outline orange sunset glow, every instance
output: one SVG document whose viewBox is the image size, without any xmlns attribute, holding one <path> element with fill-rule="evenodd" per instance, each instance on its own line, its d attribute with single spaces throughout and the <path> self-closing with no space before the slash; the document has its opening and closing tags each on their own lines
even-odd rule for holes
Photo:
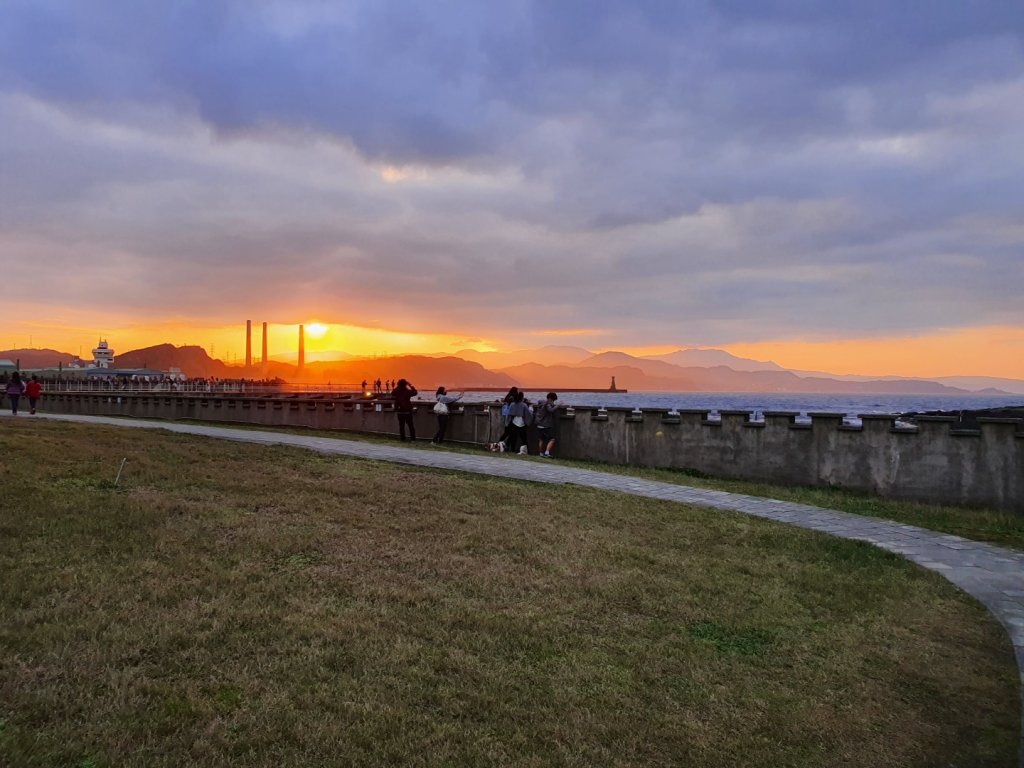
<svg viewBox="0 0 1024 768">
<path fill-rule="evenodd" d="M 374 328 L 336 322 L 311 321 L 304 324 L 307 361 L 331 360 L 340 355 L 371 357 L 410 354 L 454 354 L 460 350 L 509 351 L 550 343 L 573 344 L 597 352 L 616 350 L 640 357 L 668 353 L 685 346 L 716 346 L 737 356 L 774 362 L 789 369 L 847 375 L 926 377 L 962 375 L 967 370 L 972 375 L 1024 379 L 1024 327 L 994 326 L 958 329 L 915 336 L 888 336 L 827 340 L 786 339 L 706 345 L 611 345 L 599 342 L 606 332 L 598 329 L 541 330 L 515 344 L 499 337 L 469 339 L 461 335 Z M 157 325 L 113 325 L 92 333 L 34 323 L 18 322 L 7 328 L 0 344 L 14 348 L 32 345 L 78 352 L 79 348 L 88 351 L 102 335 L 120 352 L 169 342 L 178 345 L 197 345 L 229 363 L 240 363 L 244 356 L 244 325 L 193 326 L 175 322 Z M 268 324 L 268 347 L 271 360 L 294 361 L 297 355 L 298 322 Z M 262 342 L 259 321 L 253 321 L 253 350 L 257 356 Z"/>
</svg>

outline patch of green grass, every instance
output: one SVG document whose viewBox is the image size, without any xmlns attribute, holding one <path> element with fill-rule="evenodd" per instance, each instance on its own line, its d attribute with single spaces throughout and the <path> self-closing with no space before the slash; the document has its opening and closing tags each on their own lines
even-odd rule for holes
<svg viewBox="0 0 1024 768">
<path fill-rule="evenodd" d="M 762 654 L 771 643 L 771 637 L 769 633 L 758 628 L 732 629 L 720 626 L 710 621 L 701 621 L 690 626 L 688 631 L 691 637 L 709 642 L 721 653 L 750 656 Z"/>
<path fill-rule="evenodd" d="M 25 420 L 3 424 L 0 472 L 0 766 L 324 765 L 413 765 L 990 766 L 1014 764 L 1019 735 L 1018 675 L 1006 634 L 990 615 L 940 577 L 874 547 L 737 515 L 573 487 L 551 487 L 166 433 Z M 127 454 L 130 460 L 117 493 L 90 483 L 58 485 L 59 478 L 101 477 Z"/>
</svg>

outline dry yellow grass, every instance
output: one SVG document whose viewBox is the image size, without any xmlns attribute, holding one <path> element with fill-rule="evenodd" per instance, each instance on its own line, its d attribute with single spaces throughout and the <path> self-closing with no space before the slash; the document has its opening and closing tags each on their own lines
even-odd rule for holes
<svg viewBox="0 0 1024 768">
<path fill-rule="evenodd" d="M 0 614 L 0 761 L 15 765 L 555 765 L 852 766 L 1013 765 L 1017 740 L 1017 675 L 1006 636 L 990 615 L 939 577 L 871 547 L 734 515 L 574 488 L 544 487 L 167 434 L 24 421 L 6 422 L 0 437 Z M 129 457 L 121 488 L 111 487 L 120 460 Z"/>
</svg>

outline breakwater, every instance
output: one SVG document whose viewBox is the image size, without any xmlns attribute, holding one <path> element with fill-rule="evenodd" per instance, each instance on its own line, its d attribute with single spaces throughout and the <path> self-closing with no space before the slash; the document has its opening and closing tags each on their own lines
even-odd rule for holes
<svg viewBox="0 0 1024 768">
<path fill-rule="evenodd" d="M 577 407 L 562 408 L 557 421 L 557 455 L 617 464 L 696 470 L 713 476 L 807 486 L 835 486 L 897 498 L 931 502 L 983 506 L 1024 514 L 1024 419 L 979 418 L 976 429 L 957 429 L 953 417 L 919 417 L 915 427 L 898 423 L 895 415 L 864 414 L 859 425 L 844 424 L 842 413 L 810 413 L 810 420 L 798 421 L 796 412 L 767 411 L 761 421 L 751 421 L 751 412 L 720 410 L 720 419 L 712 420 L 707 409 L 684 410 Z M 59 393 L 46 396 L 45 408 L 55 412 L 171 419 L 185 419 L 360 432 L 395 435 L 398 423 L 388 401 L 330 399 L 325 396 L 186 395 L 171 393 Z M 493 403 L 466 403 L 452 411 L 447 432 L 451 441 L 480 445 L 496 440 L 502 430 L 499 407 Z M 419 405 L 413 417 L 420 437 L 431 437 L 437 425 L 430 402 Z"/>
</svg>

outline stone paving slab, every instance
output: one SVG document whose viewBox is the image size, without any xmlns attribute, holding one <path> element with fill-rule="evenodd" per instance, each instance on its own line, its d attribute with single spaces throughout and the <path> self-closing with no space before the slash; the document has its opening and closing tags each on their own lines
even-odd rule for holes
<svg viewBox="0 0 1024 768">
<path fill-rule="evenodd" d="M 563 466 L 555 462 L 528 461 L 505 455 L 481 454 L 477 456 L 438 450 L 433 453 L 396 444 L 379 444 L 342 439 L 171 422 L 65 414 L 45 414 L 37 417 L 64 421 L 146 429 L 156 429 L 250 443 L 293 446 L 339 455 L 552 484 L 571 484 L 645 497 L 680 502 L 764 518 L 848 539 L 864 541 L 904 557 L 940 574 L 983 604 L 1005 626 L 1014 647 L 1024 699 L 1024 552 L 893 522 L 799 504 Z M 1022 729 L 1021 764 L 1024 768 L 1024 733 Z"/>
</svg>

